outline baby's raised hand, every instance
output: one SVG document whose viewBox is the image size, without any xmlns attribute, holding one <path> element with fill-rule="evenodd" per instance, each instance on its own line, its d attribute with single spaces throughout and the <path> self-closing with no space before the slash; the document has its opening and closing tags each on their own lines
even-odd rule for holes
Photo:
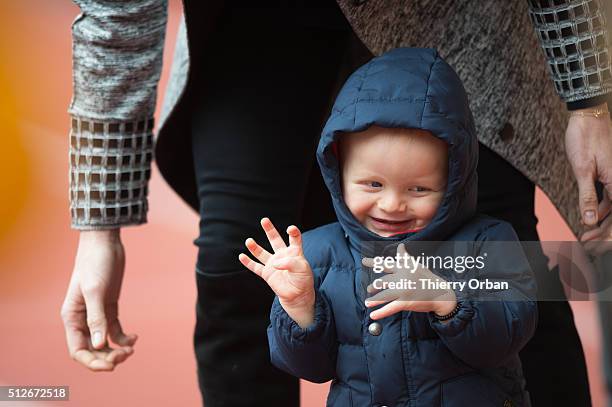
<svg viewBox="0 0 612 407">
<path fill-rule="evenodd" d="M 239 260 L 243 265 L 266 281 L 266 282 L 279 298 L 280 304 L 291 317 L 302 327 L 310 325 L 314 318 L 314 305 L 315 301 L 314 280 L 311 268 L 303 254 L 302 247 L 301 234 L 298 228 L 292 225 L 287 228 L 287 233 L 289 237 L 289 245 L 288 247 L 272 223 L 268 218 L 262 218 L 261 224 L 273 250 L 273 255 L 259 245 L 254 239 L 248 238 L 245 243 L 248 250 L 259 262 L 255 261 L 242 252 L 239 256 Z"/>
<path fill-rule="evenodd" d="M 380 319 L 394 314 L 401 311 L 427 312 L 432 311 L 439 315 L 445 315 L 449 313 L 455 308 L 457 303 L 454 291 L 449 289 L 422 289 L 421 280 L 436 282 L 445 282 L 442 278 L 437 276 L 428 269 L 419 264 L 414 270 L 403 267 L 384 268 L 385 275 L 377 279 L 367 287 L 367 292 L 374 295 L 366 299 L 366 306 L 371 307 L 385 303 L 389 303 L 379 309 L 369 314 L 372 319 Z M 410 256 L 406 250 L 404 244 L 398 244 L 397 253 L 402 260 L 405 256 Z M 374 267 L 374 258 L 365 258 L 361 261 L 366 267 Z"/>
</svg>

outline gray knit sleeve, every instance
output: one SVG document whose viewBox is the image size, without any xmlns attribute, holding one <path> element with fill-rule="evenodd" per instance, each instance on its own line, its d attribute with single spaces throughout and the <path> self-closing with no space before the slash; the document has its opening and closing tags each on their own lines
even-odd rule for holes
<svg viewBox="0 0 612 407">
<path fill-rule="evenodd" d="M 607 94 L 612 92 L 612 79 L 609 29 L 606 24 L 606 12 L 604 8 L 604 0 L 528 0 L 529 12 L 548 62 L 549 70 L 558 93 L 564 102 L 574 102 Z"/>
<path fill-rule="evenodd" d="M 69 183 L 69 196 L 72 228 L 83 230 L 107 229 L 146 223 L 148 207 L 147 198 L 153 151 L 153 118 L 156 102 L 157 87 L 161 71 L 167 15 L 167 0 L 110 1 L 106 0 L 72 0 L 81 8 L 81 13 L 72 24 L 73 66 L 73 95 L 68 111 L 71 117 L 69 157 L 70 166 Z"/>
</svg>

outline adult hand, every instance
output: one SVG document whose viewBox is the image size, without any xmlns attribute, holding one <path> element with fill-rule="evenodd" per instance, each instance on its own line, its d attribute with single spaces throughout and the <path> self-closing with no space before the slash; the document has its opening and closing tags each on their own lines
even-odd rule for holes
<svg viewBox="0 0 612 407">
<path fill-rule="evenodd" d="M 118 318 L 118 300 L 124 271 L 125 255 L 118 229 L 98 231 L 81 231 L 74 268 L 65 299 L 61 311 L 69 353 L 73 359 L 93 371 L 112 371 L 116 365 L 122 362 L 132 353 L 137 336 L 124 333 Z M 118 347 L 114 349 L 107 344 L 107 334 Z"/>
<path fill-rule="evenodd" d="M 606 195 L 599 206 L 599 217 L 604 220 L 596 227 L 584 233 L 580 238 L 581 242 L 583 242 L 585 250 L 592 255 L 596 256 L 600 256 L 609 251 L 612 251 L 612 215 L 610 215 L 611 209 L 611 199 Z"/>
<path fill-rule="evenodd" d="M 609 201 L 612 197 L 612 126 L 609 115 L 605 114 L 601 117 L 586 116 L 570 116 L 565 137 L 566 152 L 579 187 L 579 204 L 582 221 L 585 225 L 594 226 L 606 216 L 606 207 L 609 207 Z M 604 187 L 608 202 L 598 206 L 595 184 L 596 179 L 600 181 Z M 597 109 L 607 110 L 609 106 L 605 103 L 592 108 L 584 109 L 585 112 Z"/>
<path fill-rule="evenodd" d="M 303 328 L 308 326 L 314 321 L 314 306 L 315 302 L 314 279 L 311 268 L 303 254 L 300 230 L 295 226 L 288 226 L 289 243 L 288 247 L 272 223 L 268 218 L 262 218 L 261 224 L 273 250 L 273 255 L 259 245 L 254 239 L 248 238 L 245 243 L 248 250 L 259 262 L 255 262 L 245 254 L 241 253 L 238 258 L 243 265 L 266 281 L 266 282 L 279 298 L 279 302 L 291 318 Z"/>
</svg>

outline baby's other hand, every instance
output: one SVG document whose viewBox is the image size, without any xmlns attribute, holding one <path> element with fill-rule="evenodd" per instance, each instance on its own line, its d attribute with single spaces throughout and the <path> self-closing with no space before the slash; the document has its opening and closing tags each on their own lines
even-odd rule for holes
<svg viewBox="0 0 612 407">
<path fill-rule="evenodd" d="M 289 238 L 289 246 L 287 246 L 269 218 L 262 218 L 261 224 L 273 250 L 274 255 L 263 248 L 252 238 L 248 238 L 245 243 L 248 250 L 259 262 L 255 261 L 242 252 L 239 256 L 240 262 L 251 271 L 263 278 L 279 298 L 281 304 L 285 310 L 293 309 L 295 310 L 314 309 L 314 302 L 315 298 L 313 273 L 302 251 L 302 243 L 300 230 L 295 226 L 288 226 L 287 231 Z"/>
<path fill-rule="evenodd" d="M 384 318 L 402 311 L 428 312 L 432 311 L 439 315 L 445 315 L 451 312 L 457 305 L 457 301 L 454 291 L 450 289 L 429 289 L 421 288 L 419 284 L 421 280 L 444 282 L 444 280 L 419 263 L 415 269 L 410 269 L 399 266 L 384 268 L 384 276 L 378 278 L 367 287 L 367 293 L 373 295 L 365 300 L 365 306 L 369 308 L 383 304 L 387 304 L 370 313 L 370 318 L 375 320 Z M 400 258 L 411 255 L 407 253 L 404 243 L 398 245 L 397 253 Z M 367 267 L 374 267 L 374 258 L 364 258 L 361 263 Z M 411 284 L 403 288 L 384 288 L 387 287 L 402 287 L 406 284 Z"/>
</svg>

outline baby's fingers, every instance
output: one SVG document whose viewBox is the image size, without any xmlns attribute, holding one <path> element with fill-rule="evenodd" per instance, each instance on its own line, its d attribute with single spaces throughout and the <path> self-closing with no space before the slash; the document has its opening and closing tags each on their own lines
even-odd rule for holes
<svg viewBox="0 0 612 407">
<path fill-rule="evenodd" d="M 258 260 L 263 264 L 266 264 L 271 256 L 269 252 L 263 248 L 252 238 L 249 238 L 245 241 L 245 245 L 251 254 Z"/>
<path fill-rule="evenodd" d="M 290 246 L 299 248 L 300 253 L 301 255 L 302 249 L 302 243 L 301 232 L 296 226 L 292 225 L 287 228 L 287 233 L 289 236 L 289 240 Z"/>
<path fill-rule="evenodd" d="M 275 253 L 279 250 L 287 247 L 284 241 L 274 226 L 269 218 L 262 218 L 261 223 L 262 227 Z"/>
<path fill-rule="evenodd" d="M 401 257 L 405 257 L 403 256 L 407 255 L 409 256 L 409 253 L 407 251 L 404 243 L 400 243 L 397 248 L 397 255 L 398 253 Z"/>
<path fill-rule="evenodd" d="M 247 268 L 254 273 L 263 278 L 262 274 L 264 269 L 263 265 L 260 264 L 256 262 L 249 258 L 246 254 L 240 252 L 239 257 L 239 261 Z"/>
<path fill-rule="evenodd" d="M 384 262 L 380 262 L 380 257 L 371 258 L 363 257 L 362 260 L 362 265 L 369 268 L 373 269 L 374 273 L 378 274 L 381 273 L 394 273 L 395 269 L 392 267 L 385 267 Z"/>
<path fill-rule="evenodd" d="M 372 268 L 375 266 L 375 262 L 373 258 L 362 258 L 362 265 L 366 266 L 367 267 Z"/>
<path fill-rule="evenodd" d="M 372 301 L 369 299 L 368 298 L 365 302 L 366 307 L 368 307 L 368 308 L 380 305 L 385 303 L 388 301 Z"/>
<path fill-rule="evenodd" d="M 366 302 L 375 302 L 384 303 L 398 299 L 401 295 L 401 291 L 392 289 L 385 289 L 380 291 L 376 294 L 366 299 Z"/>
<path fill-rule="evenodd" d="M 408 309 L 410 302 L 408 301 L 394 301 L 379 309 L 370 313 L 370 318 L 375 320 L 384 318 L 386 317 L 402 311 Z"/>
</svg>

